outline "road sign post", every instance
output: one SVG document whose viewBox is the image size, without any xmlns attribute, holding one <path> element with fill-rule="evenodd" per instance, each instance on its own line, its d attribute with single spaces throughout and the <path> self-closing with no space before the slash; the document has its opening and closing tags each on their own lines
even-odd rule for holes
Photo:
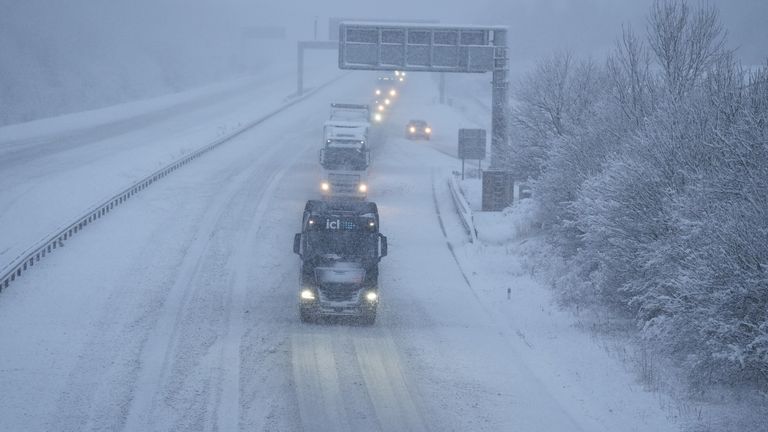
<svg viewBox="0 0 768 432">
<path fill-rule="evenodd" d="M 462 181 L 464 178 L 464 165 L 466 159 L 477 159 L 480 167 L 480 160 L 486 159 L 486 129 L 459 129 L 458 134 L 458 156 L 462 161 Z"/>
<path fill-rule="evenodd" d="M 491 169 L 505 169 L 509 167 L 510 157 L 508 145 L 508 66 L 506 29 L 498 32 L 497 37 L 494 37 L 494 65 L 492 73 L 492 127 L 491 150 Z"/>
<path fill-rule="evenodd" d="M 446 101 L 446 80 L 445 73 L 440 72 L 439 77 L 439 102 L 441 105 L 445 105 Z"/>
<path fill-rule="evenodd" d="M 334 50 L 338 48 L 338 44 L 334 41 L 299 41 L 297 44 L 297 96 L 301 96 L 303 94 L 304 86 L 303 87 L 304 79 L 304 56 L 305 50 L 312 49 L 316 50 L 320 49 L 325 50 Z"/>
</svg>

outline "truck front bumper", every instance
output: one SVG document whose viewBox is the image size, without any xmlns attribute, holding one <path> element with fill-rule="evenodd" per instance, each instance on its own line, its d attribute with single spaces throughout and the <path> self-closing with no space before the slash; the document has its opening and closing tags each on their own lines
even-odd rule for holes
<svg viewBox="0 0 768 432">
<path fill-rule="evenodd" d="M 357 317 L 366 315 L 375 312 L 377 304 L 365 301 L 364 302 L 353 304 L 342 304 L 311 302 L 302 302 L 300 308 L 304 311 L 313 315 L 322 316 L 352 316 Z"/>
</svg>

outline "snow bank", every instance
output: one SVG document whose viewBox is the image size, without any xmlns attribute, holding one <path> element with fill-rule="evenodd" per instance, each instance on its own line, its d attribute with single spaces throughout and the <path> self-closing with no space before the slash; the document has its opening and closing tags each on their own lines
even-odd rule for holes
<svg viewBox="0 0 768 432">
<path fill-rule="evenodd" d="M 478 178 L 468 178 L 459 181 L 461 193 L 469 204 L 472 212 L 471 217 L 474 222 L 474 227 L 477 233 L 478 239 L 487 244 L 504 244 L 514 240 L 518 240 L 535 233 L 540 224 L 539 210 L 534 201 L 530 199 L 519 200 L 513 205 L 500 212 L 482 212 L 482 181 Z"/>
</svg>

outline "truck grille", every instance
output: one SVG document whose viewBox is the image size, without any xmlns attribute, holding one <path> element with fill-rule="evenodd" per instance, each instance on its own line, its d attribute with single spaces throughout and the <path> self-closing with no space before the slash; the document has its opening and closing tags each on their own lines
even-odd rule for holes
<svg viewBox="0 0 768 432">
<path fill-rule="evenodd" d="M 355 174 L 341 174 L 331 173 L 328 177 L 331 184 L 332 190 L 336 193 L 344 193 L 348 194 L 357 192 L 357 187 L 360 180 L 360 176 Z"/>
<path fill-rule="evenodd" d="M 352 284 L 327 284 L 320 287 L 319 292 L 321 301 L 336 302 L 357 302 L 359 297 L 358 295 L 361 289 L 360 286 Z"/>
</svg>

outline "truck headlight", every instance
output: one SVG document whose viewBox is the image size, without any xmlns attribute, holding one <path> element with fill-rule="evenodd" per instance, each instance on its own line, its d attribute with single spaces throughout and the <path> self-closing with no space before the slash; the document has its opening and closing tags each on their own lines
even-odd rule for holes
<svg viewBox="0 0 768 432">
<path fill-rule="evenodd" d="M 432 130 L 430 127 L 426 127 L 428 128 L 425 128 L 425 133 L 430 134 L 431 134 Z"/>
<path fill-rule="evenodd" d="M 365 294 L 365 296 L 366 300 L 370 302 L 375 302 L 378 298 L 378 296 L 376 292 L 370 291 Z"/>
<path fill-rule="evenodd" d="M 381 122 L 383 118 L 381 114 L 379 113 L 375 113 L 374 116 L 374 121 L 379 122 Z"/>
<path fill-rule="evenodd" d="M 414 133 L 416 132 L 416 128 L 412 126 L 409 129 L 410 133 Z"/>
<path fill-rule="evenodd" d="M 360 184 L 358 187 L 359 192 L 363 193 L 367 192 L 367 185 L 365 184 Z"/>
<path fill-rule="evenodd" d="M 310 289 L 303 289 L 300 294 L 300 298 L 304 300 L 315 300 L 315 296 L 314 292 Z"/>
<path fill-rule="evenodd" d="M 321 190 L 324 191 L 328 191 L 330 190 L 330 186 L 328 182 L 322 182 L 320 186 Z"/>
</svg>

